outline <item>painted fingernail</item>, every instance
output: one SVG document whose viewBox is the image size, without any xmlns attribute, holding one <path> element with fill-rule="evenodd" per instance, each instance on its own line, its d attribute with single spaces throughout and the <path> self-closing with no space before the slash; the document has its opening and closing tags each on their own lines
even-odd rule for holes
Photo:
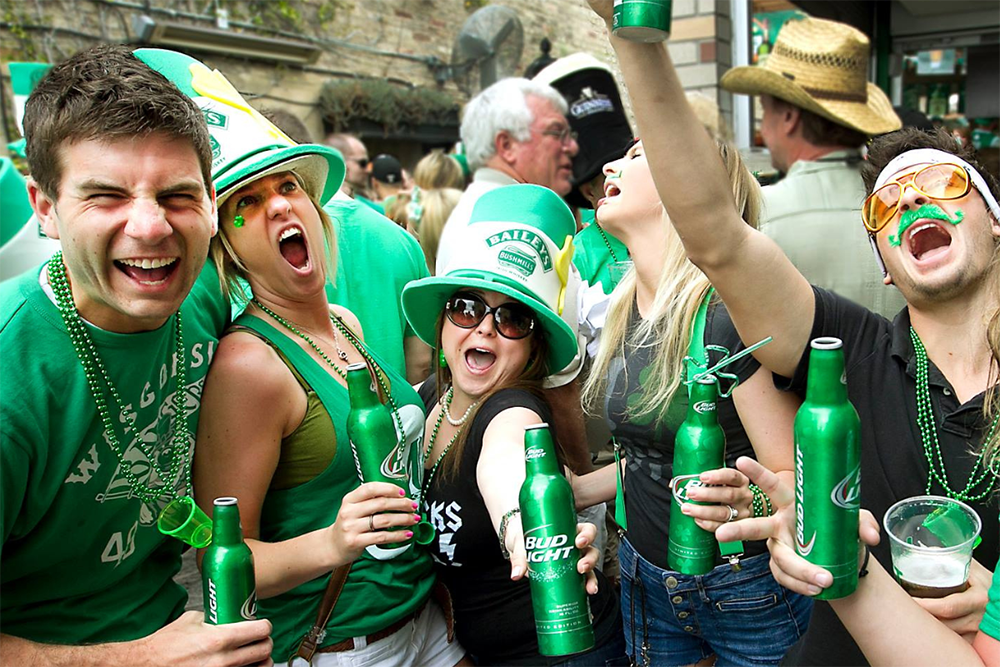
<svg viewBox="0 0 1000 667">
<path fill-rule="evenodd" d="M 406 494 L 405 490 L 401 489 L 399 490 L 399 494 L 401 497 L 406 495 Z"/>
<path fill-rule="evenodd" d="M 421 516 L 418 514 L 416 514 L 412 516 L 414 523 L 418 523 L 421 519 Z"/>
<path fill-rule="evenodd" d="M 406 537 L 409 538 L 413 537 L 413 532 L 411 531 L 407 531 L 406 533 Z"/>
<path fill-rule="evenodd" d="M 418 509 L 419 506 L 417 502 L 413 502 L 412 504 L 412 508 L 415 510 Z"/>
</svg>

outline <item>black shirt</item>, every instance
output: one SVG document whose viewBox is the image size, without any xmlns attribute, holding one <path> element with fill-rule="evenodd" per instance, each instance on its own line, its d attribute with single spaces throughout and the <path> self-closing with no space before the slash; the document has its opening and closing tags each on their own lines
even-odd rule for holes
<svg viewBox="0 0 1000 667">
<path fill-rule="evenodd" d="M 816 311 L 811 337 L 834 336 L 843 339 L 849 399 L 861 417 L 861 506 L 871 511 L 880 523 L 887 509 L 898 500 L 925 494 L 929 468 L 917 420 L 915 356 L 910 334 L 910 321 L 907 308 L 901 311 L 892 322 L 830 292 L 815 287 Z M 987 428 L 982 414 L 984 395 L 980 394 L 961 405 L 947 380 L 929 359 L 928 382 L 940 448 L 951 487 L 964 488 L 977 458 Z M 801 665 L 868 665 L 867 661 L 828 604 L 817 600 L 807 633 L 787 654 L 786 663 Z M 982 541 L 973 555 L 988 567 L 994 565 L 1000 544 L 997 516 L 998 504 L 995 494 L 982 501 L 969 503 L 982 519 Z M 807 347 L 791 380 L 775 379 L 779 388 L 805 393 L 809 351 Z M 889 542 L 884 536 L 879 545 L 872 548 L 872 555 L 891 573 Z M 947 495 L 941 487 L 933 483 L 930 494 Z"/>
<path fill-rule="evenodd" d="M 438 470 L 427 493 L 426 499 L 430 521 L 437 530 L 437 537 L 428 547 L 435 561 L 437 575 L 450 591 L 454 607 L 456 635 L 465 649 L 476 658 L 478 664 L 546 664 L 548 660 L 539 656 L 528 580 L 510 581 L 510 562 L 503 558 L 494 528 L 477 483 L 477 466 L 486 429 L 495 416 L 511 407 L 525 407 L 535 412 L 546 422 L 551 423 L 551 409 L 542 398 L 524 390 L 506 389 L 495 393 L 481 406 L 470 424 L 458 474 L 448 479 Z M 590 598 L 597 648 L 620 633 L 618 597 L 602 573 L 598 572 L 599 592 Z M 438 399 L 433 377 L 421 385 L 419 392 L 429 413 Z"/>
<path fill-rule="evenodd" d="M 621 444 L 627 461 L 624 479 L 624 489 L 629 541 L 641 556 L 658 567 L 667 569 L 668 534 L 672 496 L 668 486 L 671 479 L 676 431 L 685 418 L 688 402 L 687 389 L 682 383 L 671 402 L 665 418 L 654 423 L 653 416 L 629 417 L 628 408 L 642 398 L 644 373 L 659 350 L 655 344 L 634 345 L 626 343 L 627 354 L 613 360 L 609 369 L 606 403 L 609 426 L 616 441 Z M 718 420 L 726 435 L 726 465 L 733 467 L 738 456 L 756 457 L 731 398 L 719 400 Z M 707 310 L 703 344 L 724 346 L 733 356 L 744 348 L 724 305 L 716 299 Z M 751 377 L 760 365 L 750 354 L 721 370 L 736 376 L 742 382 Z M 766 552 L 766 544 L 762 541 L 744 543 L 746 558 Z M 637 308 L 633 306 L 626 335 L 627 342 L 641 323 Z M 710 366 L 722 360 L 719 353 L 707 350 Z M 727 390 L 732 381 L 722 379 L 722 389 Z M 719 557 L 718 564 L 725 562 Z"/>
</svg>

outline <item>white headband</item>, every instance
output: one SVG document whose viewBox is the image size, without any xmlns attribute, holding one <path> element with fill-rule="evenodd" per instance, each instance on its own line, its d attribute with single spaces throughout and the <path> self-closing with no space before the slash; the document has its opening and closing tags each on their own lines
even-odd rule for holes
<svg viewBox="0 0 1000 667">
<path fill-rule="evenodd" d="M 972 183 L 983 199 L 996 220 L 1000 221 L 1000 206 L 988 187 L 986 182 L 978 171 L 960 157 L 942 150 L 930 148 L 922 148 L 907 151 L 892 159 L 880 173 L 873 187 L 873 192 L 887 183 L 893 175 L 905 169 L 922 164 L 953 163 L 964 167 L 970 175 Z"/>
</svg>

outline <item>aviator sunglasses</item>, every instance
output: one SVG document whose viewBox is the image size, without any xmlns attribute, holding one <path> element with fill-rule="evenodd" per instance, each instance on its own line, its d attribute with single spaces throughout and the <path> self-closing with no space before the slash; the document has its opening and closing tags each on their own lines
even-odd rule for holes
<svg viewBox="0 0 1000 667">
<path fill-rule="evenodd" d="M 959 199 L 969 193 L 971 186 L 971 181 L 968 173 L 964 167 L 950 163 L 939 163 L 929 165 L 900 179 L 885 184 L 866 198 L 862 208 L 862 219 L 868 231 L 874 234 L 880 231 L 894 218 L 904 191 L 908 187 L 927 197 L 938 200 L 950 200 Z"/>
<path fill-rule="evenodd" d="M 505 338 L 515 340 L 524 338 L 532 332 L 535 326 L 535 318 L 527 307 L 515 302 L 506 302 L 492 309 L 480 296 L 468 293 L 459 293 L 452 296 L 445 305 L 446 316 L 453 324 L 461 328 L 470 329 L 479 325 L 488 314 L 493 314 L 495 326 L 498 333 Z"/>
</svg>

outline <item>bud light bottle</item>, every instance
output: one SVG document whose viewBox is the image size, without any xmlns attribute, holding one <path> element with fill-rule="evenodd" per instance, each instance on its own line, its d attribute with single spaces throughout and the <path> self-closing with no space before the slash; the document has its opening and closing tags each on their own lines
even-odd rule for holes
<svg viewBox="0 0 1000 667">
<path fill-rule="evenodd" d="M 675 502 L 671 503 L 668 552 L 668 563 L 671 569 L 689 575 L 701 575 L 710 572 L 716 564 L 717 542 L 714 534 L 697 526 L 694 519 L 681 513 L 681 502 L 689 502 L 686 491 L 701 485 L 699 477 L 702 472 L 723 467 L 726 443 L 724 431 L 719 424 L 717 415 L 718 381 L 714 375 L 705 375 L 692 384 L 689 399 L 686 417 L 676 433 L 674 451 L 671 486 Z"/>
<path fill-rule="evenodd" d="M 347 433 L 361 482 L 384 482 L 394 484 L 409 493 L 406 466 L 404 440 L 397 435 L 389 409 L 381 403 L 375 391 L 371 374 L 365 362 L 347 365 L 347 381 L 350 404 L 350 409 L 347 420 Z M 373 556 L 378 557 L 377 552 L 396 552 L 409 542 L 402 542 L 389 545 L 375 545 L 368 550 Z"/>
<path fill-rule="evenodd" d="M 212 625 L 219 625 L 255 619 L 257 606 L 253 554 L 243 539 L 238 505 L 235 497 L 215 498 L 213 510 L 213 535 L 211 544 L 206 548 L 202 563 L 202 573 L 205 615 L 205 622 Z"/>
<path fill-rule="evenodd" d="M 561 656 L 584 652 L 594 647 L 595 642 L 584 576 L 576 570 L 580 555 L 575 543 L 577 525 L 573 493 L 570 484 L 562 475 L 548 425 L 543 423 L 525 429 L 526 478 L 521 488 L 519 497 L 533 609 L 540 654 L 547 656 Z"/>
<path fill-rule="evenodd" d="M 842 340 L 824 336 L 811 341 L 806 398 L 797 413 L 794 422 L 796 510 L 796 552 L 810 562 L 826 569 L 833 575 L 833 584 L 814 597 L 825 600 L 841 598 L 854 592 L 858 583 L 858 542 L 860 490 L 859 416 L 848 399 Z"/>
</svg>

